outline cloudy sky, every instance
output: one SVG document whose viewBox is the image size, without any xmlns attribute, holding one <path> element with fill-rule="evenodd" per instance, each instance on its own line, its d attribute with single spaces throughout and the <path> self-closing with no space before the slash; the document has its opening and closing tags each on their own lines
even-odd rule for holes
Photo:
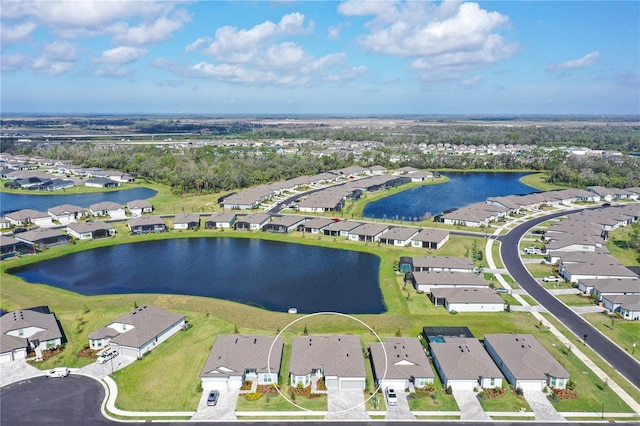
<svg viewBox="0 0 640 426">
<path fill-rule="evenodd" d="M 449 1 L 179 1 L 1 0 L 1 111 L 5 113 L 83 113 L 348 114 L 640 114 L 640 1 L 489 1 L 471 2 Z"/>
</svg>

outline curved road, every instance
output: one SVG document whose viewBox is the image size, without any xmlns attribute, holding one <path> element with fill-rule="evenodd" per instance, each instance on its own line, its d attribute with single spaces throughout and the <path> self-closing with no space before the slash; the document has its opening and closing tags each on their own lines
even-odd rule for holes
<svg viewBox="0 0 640 426">
<path fill-rule="evenodd" d="M 637 387 L 640 388 L 640 369 L 636 360 L 618 346 L 614 344 L 586 321 L 548 292 L 531 276 L 521 261 L 518 245 L 520 239 L 530 228 L 554 217 L 581 212 L 582 210 L 557 213 L 533 219 L 518 226 L 505 235 L 497 238 L 502 242 L 500 251 L 504 265 L 511 275 L 522 288 L 559 320 L 563 324 L 582 339 L 583 335 L 587 335 L 586 343 L 621 374 Z"/>
</svg>

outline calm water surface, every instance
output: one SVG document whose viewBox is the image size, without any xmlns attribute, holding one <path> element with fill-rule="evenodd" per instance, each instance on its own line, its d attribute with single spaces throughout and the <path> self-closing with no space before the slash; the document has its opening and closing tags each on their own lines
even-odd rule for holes
<svg viewBox="0 0 640 426">
<path fill-rule="evenodd" d="M 121 245 L 84 251 L 22 267 L 10 272 L 29 282 L 46 284 L 86 295 L 137 293 L 175 294 L 203 296 L 235 301 L 275 311 L 285 311 L 290 307 L 296 307 L 300 313 L 331 311 L 353 314 L 382 313 L 385 309 L 379 283 L 379 258 L 373 254 L 295 244 L 249 239 L 219 238 L 186 238 Z"/>
<path fill-rule="evenodd" d="M 364 210 L 363 215 L 368 218 L 384 219 L 382 218 L 411 220 L 415 217 L 420 218 L 437 215 L 451 209 L 463 207 L 478 202 L 484 202 L 487 197 L 534 193 L 539 191 L 519 182 L 520 178 L 530 173 L 481 172 L 443 173 L 451 180 L 442 184 L 422 186 L 393 195 L 368 204 Z"/>
<path fill-rule="evenodd" d="M 110 201 L 122 204 L 138 199 L 147 199 L 156 195 L 157 191 L 147 188 L 135 188 L 118 191 L 97 193 L 79 194 L 67 194 L 59 193 L 55 195 L 42 195 L 20 194 L 0 192 L 0 214 L 4 215 L 5 213 L 28 208 L 37 210 L 45 213 L 49 208 L 64 204 L 71 204 L 86 208 L 93 204 L 105 201 Z"/>
</svg>

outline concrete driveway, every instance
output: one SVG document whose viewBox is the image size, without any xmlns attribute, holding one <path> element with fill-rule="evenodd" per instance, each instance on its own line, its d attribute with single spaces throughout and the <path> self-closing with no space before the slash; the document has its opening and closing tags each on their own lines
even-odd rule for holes
<svg viewBox="0 0 640 426">
<path fill-rule="evenodd" d="M 77 369 L 72 369 L 73 372 L 77 371 L 79 373 L 93 377 L 97 379 L 101 379 L 111 374 L 116 371 L 125 367 L 137 360 L 135 357 L 128 357 L 121 355 L 119 355 L 103 364 L 99 364 L 94 362 L 84 367 Z"/>
<path fill-rule="evenodd" d="M 404 392 L 397 392 L 397 396 L 398 402 L 395 406 L 386 405 L 386 414 L 385 419 L 402 420 L 415 420 L 416 418 L 414 414 L 410 410 L 407 398 L 407 394 Z"/>
<path fill-rule="evenodd" d="M 38 369 L 23 360 L 17 360 L 0 364 L 0 386 L 4 386 L 22 380 L 39 376 L 44 376 L 46 372 Z"/>
<path fill-rule="evenodd" d="M 453 390 L 453 395 L 460 410 L 460 420 L 472 420 L 479 421 L 477 420 L 489 421 L 491 420 L 490 416 L 486 413 L 484 411 L 478 400 L 476 392 L 469 390 Z"/>
<path fill-rule="evenodd" d="M 366 412 L 364 400 L 364 392 L 361 390 L 328 390 L 328 412 L 324 419 L 330 420 L 359 419 L 371 419 Z"/>
<path fill-rule="evenodd" d="M 523 390 L 523 396 L 533 411 L 535 416 L 535 420 L 540 421 L 552 421 L 556 422 L 561 421 L 566 421 L 556 410 L 552 404 L 542 392 L 538 390 Z"/>
<path fill-rule="evenodd" d="M 228 389 L 225 383 L 220 385 L 208 387 L 203 390 L 196 413 L 191 420 L 236 420 L 237 418 L 235 413 L 237 402 L 239 395 L 239 389 Z M 219 398 L 217 404 L 214 406 L 208 406 L 207 403 L 208 393 L 214 389 L 219 391 Z"/>
</svg>

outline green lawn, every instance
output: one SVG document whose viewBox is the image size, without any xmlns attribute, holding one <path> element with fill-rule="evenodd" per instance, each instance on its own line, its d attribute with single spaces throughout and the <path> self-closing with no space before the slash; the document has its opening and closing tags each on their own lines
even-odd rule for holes
<svg viewBox="0 0 640 426">
<path fill-rule="evenodd" d="M 538 278 L 542 278 L 547 276 L 552 275 L 553 270 L 551 265 L 540 263 L 526 263 L 525 265 L 526 269 L 530 272 L 533 277 Z"/>
<path fill-rule="evenodd" d="M 507 385 L 507 392 L 501 397 L 490 399 L 480 399 L 480 403 L 484 411 L 504 411 L 517 412 L 524 408 L 527 412 L 532 410 L 524 398 L 519 396 Z"/>
<path fill-rule="evenodd" d="M 636 321 L 628 321 L 616 318 L 605 313 L 589 313 L 581 316 L 612 340 L 619 344 L 621 348 L 626 351 L 640 362 L 640 322 Z M 637 343 L 634 351 L 633 347 L 633 343 Z"/>
<path fill-rule="evenodd" d="M 500 253 L 500 248 L 501 244 L 497 241 L 494 241 L 492 244 L 491 251 L 494 263 L 495 263 L 497 269 L 498 268 L 504 268 L 504 265 L 501 258 Z"/>
<path fill-rule="evenodd" d="M 564 294 L 555 296 L 564 303 L 569 306 L 590 306 L 594 305 L 593 299 L 590 297 L 584 296 L 580 294 Z"/>
<path fill-rule="evenodd" d="M 636 250 L 628 248 L 629 234 L 632 230 L 632 226 L 625 226 L 617 229 L 611 232 L 609 238 L 605 244 L 613 256 L 614 256 L 623 264 L 627 266 L 640 266 L 640 253 Z"/>
<path fill-rule="evenodd" d="M 538 304 L 535 299 L 534 299 L 530 296 L 526 294 L 522 294 L 521 297 L 531 306 L 537 306 Z"/>
<path fill-rule="evenodd" d="M 285 393 L 287 400 L 279 394 L 275 395 L 264 395 L 259 399 L 255 401 L 249 401 L 245 395 L 239 395 L 236 410 L 239 411 L 301 411 L 304 409 L 314 411 L 327 411 L 327 396 L 323 395 L 312 398 L 307 398 L 299 396 L 296 397 L 294 402 L 289 392 Z"/>
<path fill-rule="evenodd" d="M 458 411 L 459 409 L 453 395 L 447 395 L 443 386 L 437 374 L 436 373 L 435 380 L 436 390 L 434 391 L 435 398 L 429 397 L 417 399 L 408 399 L 409 406 L 412 411 Z"/>
</svg>

